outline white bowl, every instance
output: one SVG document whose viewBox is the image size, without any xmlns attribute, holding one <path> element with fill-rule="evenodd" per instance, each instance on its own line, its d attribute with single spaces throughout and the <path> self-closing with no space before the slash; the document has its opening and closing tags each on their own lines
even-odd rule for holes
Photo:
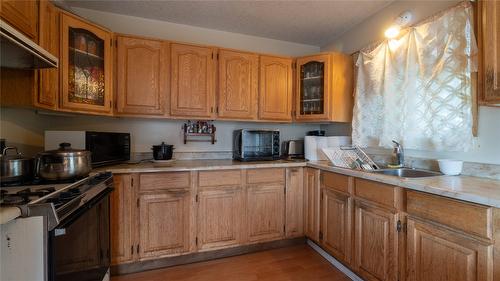
<svg viewBox="0 0 500 281">
<path fill-rule="evenodd" d="M 463 161 L 458 160 L 444 159 L 439 159 L 438 162 L 440 170 L 443 174 L 448 175 L 459 175 L 462 171 L 463 165 Z"/>
</svg>

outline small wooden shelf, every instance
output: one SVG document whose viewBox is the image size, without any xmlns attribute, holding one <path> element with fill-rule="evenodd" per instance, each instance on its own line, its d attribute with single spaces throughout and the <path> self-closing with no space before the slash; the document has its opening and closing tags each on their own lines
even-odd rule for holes
<svg viewBox="0 0 500 281">
<path fill-rule="evenodd" d="M 184 137 L 184 145 L 188 142 L 211 142 L 211 144 L 215 144 L 216 140 L 215 137 L 216 127 L 212 124 L 210 125 L 212 130 L 212 133 L 194 133 L 187 132 L 187 128 L 186 124 L 183 125 Z M 206 139 L 193 139 L 188 137 L 195 137 L 210 137 Z"/>
</svg>

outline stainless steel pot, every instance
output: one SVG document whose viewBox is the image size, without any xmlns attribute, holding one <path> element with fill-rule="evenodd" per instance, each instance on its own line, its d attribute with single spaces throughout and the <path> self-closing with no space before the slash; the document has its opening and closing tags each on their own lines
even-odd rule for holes
<svg viewBox="0 0 500 281">
<path fill-rule="evenodd" d="M 91 171 L 91 151 L 72 149 L 70 143 L 61 143 L 59 149 L 55 150 L 47 151 L 38 154 L 36 158 L 36 175 L 42 179 L 51 180 L 63 180 L 86 177 Z"/>
<path fill-rule="evenodd" d="M 33 159 L 23 157 L 21 153 L 19 153 L 16 147 L 5 147 L 2 152 L 2 155 L 0 155 L 0 170 L 1 178 L 0 180 L 2 184 L 9 184 L 18 182 L 21 183 L 27 181 L 33 180 Z M 7 155 L 7 151 L 15 150 L 17 154 Z"/>
</svg>

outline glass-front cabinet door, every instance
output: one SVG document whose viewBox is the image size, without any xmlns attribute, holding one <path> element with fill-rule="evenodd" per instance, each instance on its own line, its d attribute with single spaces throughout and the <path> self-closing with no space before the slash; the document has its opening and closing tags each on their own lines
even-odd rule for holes
<svg viewBox="0 0 500 281">
<path fill-rule="evenodd" d="M 303 120 L 322 120 L 328 118 L 328 101 L 329 85 L 328 81 L 329 77 L 329 55 L 316 55 L 297 59 L 297 71 L 296 75 L 298 82 L 297 88 L 296 113 L 296 119 Z"/>
<path fill-rule="evenodd" d="M 61 107 L 66 110 L 83 112 L 110 113 L 112 109 L 111 72 L 112 65 L 111 48 L 111 33 L 107 31 L 68 15 L 63 14 L 61 21 L 62 29 L 61 57 L 62 59 L 61 68 L 62 92 Z"/>
</svg>

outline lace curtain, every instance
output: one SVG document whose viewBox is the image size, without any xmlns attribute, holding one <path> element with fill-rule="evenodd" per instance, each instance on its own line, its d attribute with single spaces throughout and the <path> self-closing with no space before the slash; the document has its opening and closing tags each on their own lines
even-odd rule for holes
<svg viewBox="0 0 500 281">
<path fill-rule="evenodd" d="M 477 52 L 472 23 L 473 11 L 470 3 L 463 3 L 418 26 L 410 28 L 408 32 L 398 39 L 384 41 L 380 45 L 368 52 L 361 51 L 356 64 L 358 68 L 356 85 L 352 135 L 353 143 L 362 147 L 392 147 L 392 140 L 401 141 L 406 148 L 423 150 L 466 151 L 472 147 L 472 93 L 471 72 L 476 71 L 475 56 Z"/>
</svg>

